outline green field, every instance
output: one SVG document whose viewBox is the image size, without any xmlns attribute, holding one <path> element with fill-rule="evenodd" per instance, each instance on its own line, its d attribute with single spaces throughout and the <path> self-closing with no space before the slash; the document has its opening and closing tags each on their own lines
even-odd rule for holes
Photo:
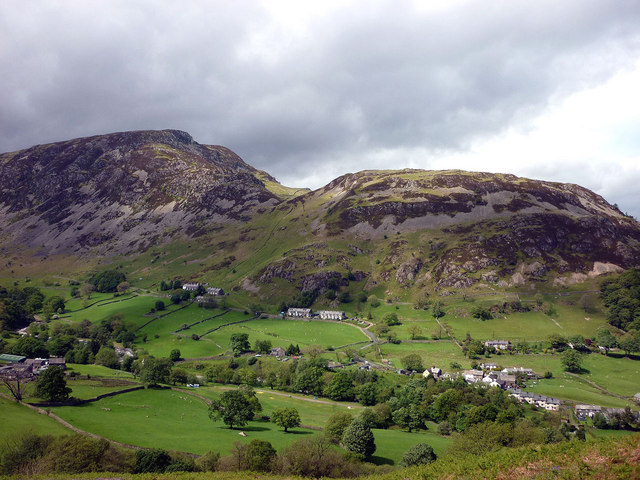
<svg viewBox="0 0 640 480">
<path fill-rule="evenodd" d="M 193 358 L 213 356 L 228 352 L 231 335 L 235 333 L 248 333 L 251 345 L 258 340 L 269 340 L 274 347 L 279 346 L 286 347 L 290 344 L 298 344 L 301 348 L 314 344 L 320 344 L 325 347 L 331 345 L 336 347 L 348 344 L 367 341 L 368 337 L 352 325 L 318 321 L 301 321 L 275 318 L 261 319 L 253 319 L 247 322 L 225 326 L 196 340 L 191 339 L 193 334 L 201 335 L 215 327 L 251 318 L 251 316 L 237 311 L 230 311 L 219 317 L 202 323 L 178 333 L 172 333 L 184 323 L 189 323 L 188 315 L 193 320 L 204 311 L 193 305 L 174 314 L 158 319 L 139 331 L 139 337 L 146 334 L 147 342 L 139 344 L 150 353 L 157 356 L 167 356 L 173 348 L 178 348 L 184 358 Z M 223 312 L 219 310 L 204 310 L 209 317 Z"/>
<path fill-rule="evenodd" d="M 414 446 L 419 443 L 426 443 L 430 445 L 438 456 L 442 456 L 453 439 L 450 437 L 445 437 L 435 433 L 436 426 L 432 423 L 429 423 L 429 430 L 409 433 L 398 429 L 381 430 L 377 429 L 373 429 L 377 449 L 372 460 L 376 463 L 385 463 L 384 459 L 392 459 L 396 465 L 405 452 Z"/>
<path fill-rule="evenodd" d="M 78 407 L 58 407 L 51 409 L 55 414 L 83 430 L 125 443 L 143 446 L 177 450 L 201 454 L 211 450 L 227 454 L 235 441 L 246 443 L 253 439 L 267 440 L 278 450 L 296 439 L 317 434 L 317 431 L 304 428 L 296 428 L 288 434 L 279 427 L 266 421 L 254 421 L 242 428 L 231 430 L 220 421 L 209 420 L 205 402 L 187 393 L 169 390 L 142 390 L 105 399 Z M 433 428 L 427 432 L 409 433 L 398 430 L 374 430 L 377 444 L 376 461 L 383 463 L 397 462 L 405 451 L 416 443 L 425 442 L 432 444 L 437 453 L 443 453 L 449 439 L 433 434 Z M 259 395 L 266 415 L 277 406 L 294 406 L 299 409 L 304 423 L 320 426 L 334 412 L 348 407 L 339 404 L 327 405 L 296 399 L 278 398 L 266 391 Z M 248 436 L 239 436 L 240 431 L 244 431 Z M 197 393 L 201 394 L 206 389 L 199 389 Z"/>
<path fill-rule="evenodd" d="M 528 382 L 526 390 L 531 392 L 548 396 L 575 403 L 595 404 L 605 407 L 610 407 L 623 408 L 627 406 L 633 407 L 633 403 L 613 396 L 607 395 L 583 381 L 561 373 L 558 377 L 550 379 L 542 379 L 537 382 Z"/>
<path fill-rule="evenodd" d="M 409 354 L 419 354 L 425 367 L 437 366 L 445 371 L 450 370 L 449 365 L 452 362 L 457 362 L 464 366 L 470 366 L 470 360 L 464 357 L 460 348 L 454 343 L 450 341 L 440 341 L 431 343 L 411 343 L 405 342 L 398 344 L 385 344 L 380 346 L 384 359 L 390 359 L 393 365 L 399 368 L 402 366 L 401 358 Z"/>
<path fill-rule="evenodd" d="M 267 389 L 255 388 L 255 392 L 263 407 L 263 414 L 268 415 L 276 408 L 293 408 L 297 409 L 300 415 L 302 425 L 317 427 L 324 427 L 328 418 L 333 414 L 337 412 L 350 412 L 356 417 L 363 408 L 360 404 L 337 402 L 323 398 L 318 401 L 312 401 L 315 397 L 296 394 L 291 395 L 283 392 L 274 391 Z M 196 389 L 196 393 L 210 399 L 218 397 L 220 393 L 232 387 L 212 386 Z"/>
<path fill-rule="evenodd" d="M 15 436 L 19 434 L 30 432 L 43 435 L 65 435 L 73 432 L 63 426 L 53 418 L 41 414 L 27 407 L 0 396 L 0 426 L 0 445 Z"/>
</svg>

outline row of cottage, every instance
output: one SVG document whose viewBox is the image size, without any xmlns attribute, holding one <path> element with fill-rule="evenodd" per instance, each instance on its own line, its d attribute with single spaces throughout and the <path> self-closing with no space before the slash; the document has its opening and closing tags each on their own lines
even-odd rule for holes
<svg viewBox="0 0 640 480">
<path fill-rule="evenodd" d="M 186 291 L 197 291 L 201 286 L 205 287 L 209 284 L 191 283 L 186 283 L 182 285 L 182 289 Z M 225 294 L 222 288 L 212 287 L 208 287 L 206 290 L 207 294 L 211 296 L 221 296 Z"/>
<path fill-rule="evenodd" d="M 345 312 L 341 311 L 324 311 L 326 310 L 319 311 L 314 314 L 311 308 L 288 308 L 286 314 L 287 317 L 296 318 L 312 318 L 316 316 L 323 320 L 341 320 L 346 319 Z"/>
<path fill-rule="evenodd" d="M 515 398 L 522 403 L 527 403 L 549 411 L 558 411 L 561 404 L 560 400 L 542 395 L 535 394 L 514 388 L 509 388 L 507 391 L 509 395 Z"/>
</svg>

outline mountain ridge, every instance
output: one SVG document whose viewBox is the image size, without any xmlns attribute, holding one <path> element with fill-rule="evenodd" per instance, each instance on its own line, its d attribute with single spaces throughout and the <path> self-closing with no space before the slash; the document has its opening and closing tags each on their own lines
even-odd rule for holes
<svg viewBox="0 0 640 480">
<path fill-rule="evenodd" d="M 178 274 L 184 278 L 216 281 L 229 289 L 241 289 L 261 299 L 291 296 L 300 291 L 326 292 L 331 278 L 345 278 L 348 271 L 365 290 L 387 295 L 416 295 L 426 290 L 443 294 L 462 289 L 503 288 L 544 281 L 561 286 L 601 274 L 640 265 L 640 225 L 593 192 L 580 186 L 484 172 L 407 170 L 368 170 L 342 175 L 317 190 L 284 188 L 268 173 L 255 169 L 226 147 L 197 144 L 185 131 L 165 130 L 118 133 L 59 142 L 0 155 L 2 251 L 9 256 L 20 250 L 40 258 L 58 255 L 104 260 L 144 256 L 163 261 L 139 270 L 152 279 L 167 274 L 171 245 L 196 242 Z"/>
</svg>

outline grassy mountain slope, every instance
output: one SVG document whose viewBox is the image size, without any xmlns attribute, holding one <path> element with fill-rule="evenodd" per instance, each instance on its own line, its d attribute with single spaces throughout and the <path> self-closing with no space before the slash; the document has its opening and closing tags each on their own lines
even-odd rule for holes
<svg viewBox="0 0 640 480">
<path fill-rule="evenodd" d="M 273 304 L 306 290 L 324 294 L 333 277 L 339 280 L 342 289 L 404 300 L 435 293 L 445 295 L 461 291 L 481 292 L 543 285 L 557 289 L 606 273 L 640 265 L 640 225 L 594 193 L 577 185 L 538 181 L 508 175 L 457 171 L 366 171 L 345 175 L 314 191 L 284 187 L 266 173 L 250 167 L 228 149 L 197 144 L 183 131 L 120 133 L 36 147 L 0 156 L 0 179 L 4 185 L 0 221 L 5 225 L 0 242 L 6 261 L 0 268 L 0 276 L 13 277 L 51 273 L 77 275 L 105 264 L 120 265 L 144 286 L 152 286 L 164 278 L 209 281 L 254 301 Z M 334 307 L 336 302 L 321 300 L 321 304 Z"/>
</svg>

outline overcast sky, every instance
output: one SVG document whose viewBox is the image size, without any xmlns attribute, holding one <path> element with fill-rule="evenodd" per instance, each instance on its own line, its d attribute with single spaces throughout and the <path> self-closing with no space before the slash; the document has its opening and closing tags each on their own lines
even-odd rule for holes
<svg viewBox="0 0 640 480">
<path fill-rule="evenodd" d="M 264 169 L 288 186 L 318 188 L 343 173 L 375 168 L 460 169 L 512 173 L 539 179 L 576 183 L 592 189 L 639 218 L 640 214 L 640 0 L 414 1 L 195 1 L 123 0 L 93 1 L 1 0 L 0 11 L 0 151 L 10 151 L 42 143 L 116 131 L 171 128 L 188 131 L 199 143 L 227 145 L 253 166 Z"/>
</svg>

